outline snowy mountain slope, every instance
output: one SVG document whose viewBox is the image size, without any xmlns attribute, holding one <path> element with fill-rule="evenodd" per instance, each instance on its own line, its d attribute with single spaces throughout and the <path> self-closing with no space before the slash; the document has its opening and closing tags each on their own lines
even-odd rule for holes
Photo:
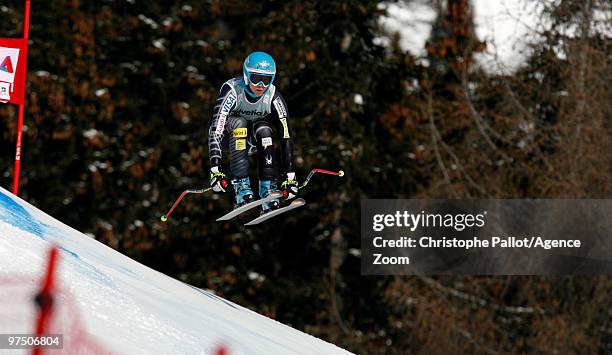
<svg viewBox="0 0 612 355">
<path fill-rule="evenodd" d="M 15 297 L 7 283 L 1 283 L 12 275 L 27 275 L 25 287 L 33 291 L 38 287 L 38 281 L 45 266 L 49 247 L 53 244 L 60 246 L 59 287 L 67 292 L 60 292 L 57 302 L 71 302 L 77 306 L 85 328 L 91 337 L 111 351 L 124 354 L 212 354 L 219 344 L 224 344 L 230 354 L 350 354 L 345 350 L 267 318 L 206 291 L 192 287 L 149 268 L 123 255 L 76 230 L 69 227 L 0 188 L 0 300 Z M 0 333 L 30 333 L 35 319 L 35 307 L 15 319 L 1 316 L 5 310 L 0 306 Z"/>
</svg>

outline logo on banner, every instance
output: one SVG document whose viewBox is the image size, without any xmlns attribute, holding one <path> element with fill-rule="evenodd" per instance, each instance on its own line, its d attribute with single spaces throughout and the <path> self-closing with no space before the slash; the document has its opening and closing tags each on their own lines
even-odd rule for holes
<svg viewBox="0 0 612 355">
<path fill-rule="evenodd" d="M 16 70 L 18 64 L 19 54 L 20 48 L 0 47 L 0 81 L 8 82 L 13 84 Z"/>
<path fill-rule="evenodd" d="M 6 56 L 2 61 L 0 65 L 0 71 L 3 71 L 9 73 L 14 73 L 13 65 L 10 56 Z"/>
<path fill-rule="evenodd" d="M 10 100 L 10 90 L 11 84 L 9 83 L 4 82 L 0 82 L 0 102 L 6 102 Z"/>
</svg>

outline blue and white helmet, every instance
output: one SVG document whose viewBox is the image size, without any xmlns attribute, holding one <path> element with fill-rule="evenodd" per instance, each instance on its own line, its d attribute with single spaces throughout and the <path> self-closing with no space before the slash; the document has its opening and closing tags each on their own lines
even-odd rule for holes
<svg viewBox="0 0 612 355">
<path fill-rule="evenodd" d="M 243 64 L 243 79 L 245 87 L 248 87 L 249 83 L 256 85 L 263 85 L 267 88 L 274 80 L 276 72 L 276 65 L 274 59 L 268 54 L 264 52 L 253 52 L 248 55 Z"/>
</svg>

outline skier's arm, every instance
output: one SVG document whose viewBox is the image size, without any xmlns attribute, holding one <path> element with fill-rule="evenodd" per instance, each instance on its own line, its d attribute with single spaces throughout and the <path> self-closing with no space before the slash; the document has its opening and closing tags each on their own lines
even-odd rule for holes
<svg viewBox="0 0 612 355">
<path fill-rule="evenodd" d="M 294 143 L 292 138 L 287 107 L 287 106 L 281 94 L 276 90 L 272 102 L 272 112 L 276 117 L 277 129 L 278 135 L 280 138 L 280 142 L 285 172 L 288 173 L 293 173 L 294 153 Z"/>
<path fill-rule="evenodd" d="M 289 118 L 287 106 L 281 94 L 276 90 L 273 100 L 272 111 L 277 117 L 277 130 L 281 143 L 281 147 L 286 178 L 282 185 L 284 198 L 292 199 L 298 194 L 298 183 L 295 177 L 295 172 L 293 171 L 294 153 L 294 143 L 291 135 L 291 131 L 289 123 Z"/>
<path fill-rule="evenodd" d="M 227 117 L 236 104 L 236 94 L 229 84 L 224 84 L 221 89 L 219 95 L 216 99 L 212 117 L 208 126 L 208 136 L 209 156 L 211 167 L 217 167 L 221 164 L 222 152 L 221 142 L 223 138 L 225 130 L 225 125 Z"/>
</svg>

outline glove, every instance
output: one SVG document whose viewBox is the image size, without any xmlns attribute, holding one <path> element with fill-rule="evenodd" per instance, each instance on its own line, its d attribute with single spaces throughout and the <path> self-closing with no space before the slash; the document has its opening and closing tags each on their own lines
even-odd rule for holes
<svg viewBox="0 0 612 355">
<path fill-rule="evenodd" d="M 218 166 L 215 166 L 211 168 L 210 179 L 210 185 L 216 193 L 217 192 L 224 192 L 227 190 L 225 190 L 228 184 L 228 182 L 225 174 L 220 171 Z"/>
<path fill-rule="evenodd" d="M 298 182 L 295 178 L 295 173 L 293 172 L 289 172 L 291 173 L 287 173 L 287 178 L 281 185 L 281 186 L 283 190 L 283 197 L 287 199 L 291 199 L 295 198 L 298 192 Z"/>
</svg>

